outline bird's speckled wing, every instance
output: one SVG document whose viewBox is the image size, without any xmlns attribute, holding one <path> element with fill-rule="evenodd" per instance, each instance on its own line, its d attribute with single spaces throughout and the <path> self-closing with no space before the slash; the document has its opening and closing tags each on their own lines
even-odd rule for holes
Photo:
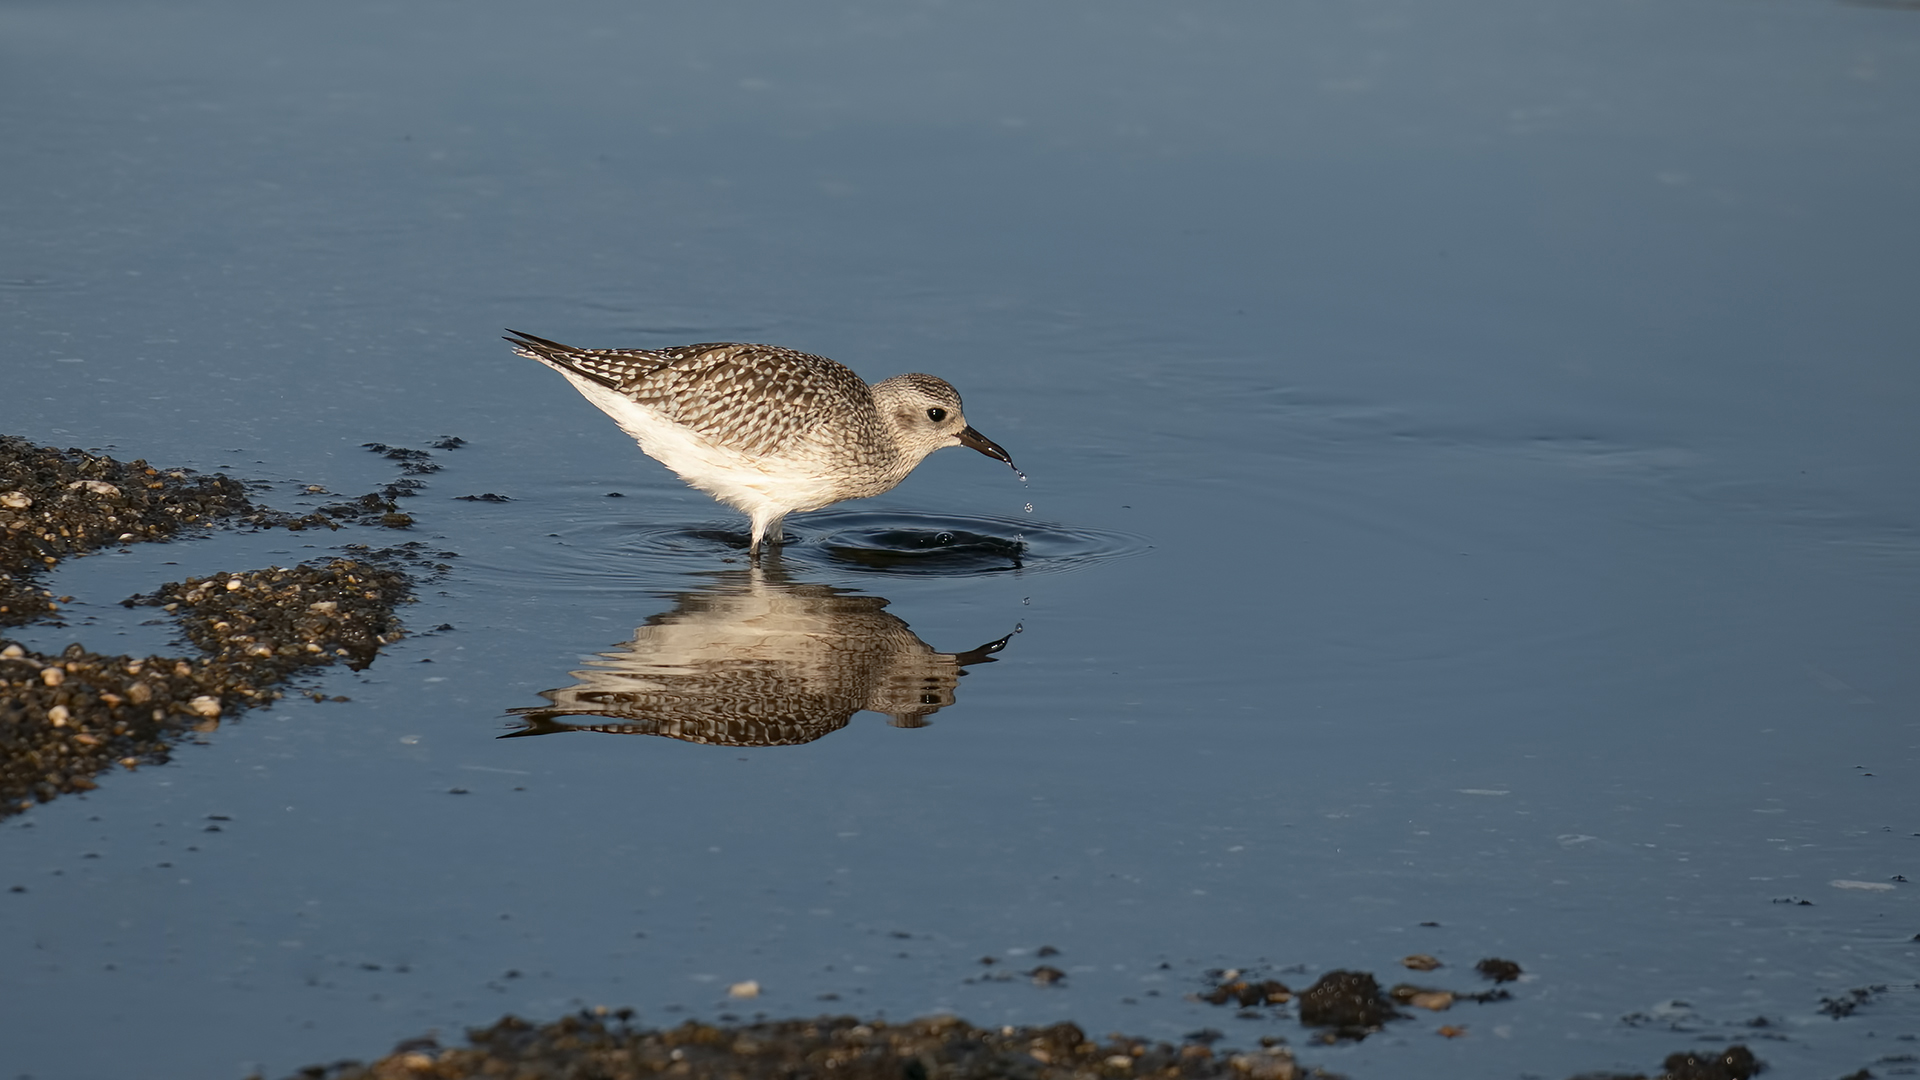
<svg viewBox="0 0 1920 1080">
<path fill-rule="evenodd" d="M 654 350 L 573 349 L 537 339 L 515 344 L 618 391 L 714 443 L 745 455 L 773 455 L 833 414 L 857 417 L 856 424 L 872 423 L 871 395 L 865 382 L 845 366 L 826 358 L 770 345 L 734 343 L 705 343 Z"/>
</svg>

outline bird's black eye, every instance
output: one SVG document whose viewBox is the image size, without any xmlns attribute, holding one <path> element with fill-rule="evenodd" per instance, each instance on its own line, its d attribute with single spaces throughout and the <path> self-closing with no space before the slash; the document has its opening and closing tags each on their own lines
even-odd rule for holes
<svg viewBox="0 0 1920 1080">
<path fill-rule="evenodd" d="M 926 415 L 930 420 L 936 422 L 943 421 L 947 416 L 946 410 L 938 407 L 928 408 Z"/>
</svg>

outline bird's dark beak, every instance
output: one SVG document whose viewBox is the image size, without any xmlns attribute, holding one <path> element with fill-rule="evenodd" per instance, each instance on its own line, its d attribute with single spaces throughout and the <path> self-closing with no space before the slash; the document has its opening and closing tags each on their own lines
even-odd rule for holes
<svg viewBox="0 0 1920 1080">
<path fill-rule="evenodd" d="M 985 455 L 1004 462 L 1017 469 L 1008 453 L 996 443 L 982 435 L 969 425 L 957 434 L 962 445 L 976 450 Z"/>
</svg>

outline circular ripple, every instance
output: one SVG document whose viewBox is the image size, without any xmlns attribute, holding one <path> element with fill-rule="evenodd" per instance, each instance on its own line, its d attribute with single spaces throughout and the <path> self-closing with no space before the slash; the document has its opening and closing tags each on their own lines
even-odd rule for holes
<svg viewBox="0 0 1920 1080">
<path fill-rule="evenodd" d="M 1140 554 L 1151 546 L 1137 536 L 1018 519 L 891 511 L 824 512 L 789 518 L 777 560 L 788 571 L 826 570 L 939 576 L 1068 572 L 1106 560 Z M 613 591 L 658 589 L 660 572 L 681 573 L 745 563 L 749 534 L 743 523 L 649 524 L 620 519 L 572 523 L 529 565 L 487 568 L 483 559 L 467 565 L 470 571 L 523 584 L 539 579 L 556 588 Z"/>
<path fill-rule="evenodd" d="M 854 511 L 811 515 L 798 535 L 789 525 L 790 544 L 783 557 L 815 558 L 822 554 L 834 566 L 862 570 L 956 576 L 1005 572 L 1065 572 L 1107 559 L 1135 555 L 1150 546 L 1140 537 L 1027 520 L 893 511 L 874 512 Z"/>
</svg>

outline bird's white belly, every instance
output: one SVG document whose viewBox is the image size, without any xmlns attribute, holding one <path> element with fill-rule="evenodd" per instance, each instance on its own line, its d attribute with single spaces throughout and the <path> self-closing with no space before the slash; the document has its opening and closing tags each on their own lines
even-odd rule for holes
<svg viewBox="0 0 1920 1080">
<path fill-rule="evenodd" d="M 843 498 L 834 479 L 820 464 L 778 456 L 749 456 L 714 443 L 689 428 L 602 385 L 563 370 L 562 374 L 591 402 L 617 422 L 649 456 L 662 463 L 691 486 L 751 515 L 766 508 L 781 514 L 820 508 Z"/>
</svg>

